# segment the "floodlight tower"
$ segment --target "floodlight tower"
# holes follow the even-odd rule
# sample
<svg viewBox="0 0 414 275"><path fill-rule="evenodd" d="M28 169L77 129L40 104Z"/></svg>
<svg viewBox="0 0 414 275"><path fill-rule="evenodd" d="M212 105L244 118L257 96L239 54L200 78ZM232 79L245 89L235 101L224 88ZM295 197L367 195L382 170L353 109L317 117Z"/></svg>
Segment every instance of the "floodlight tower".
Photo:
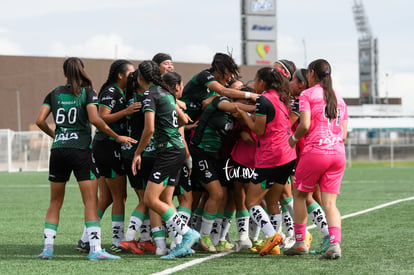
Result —
<svg viewBox="0 0 414 275"><path fill-rule="evenodd" d="M378 62L377 39L373 37L365 11L362 0L354 0L354 4L352 8L355 22L357 30L360 36L358 40L359 50L358 48L359 60L359 75L360 103L365 104L375 104L379 103L378 88Z"/></svg>

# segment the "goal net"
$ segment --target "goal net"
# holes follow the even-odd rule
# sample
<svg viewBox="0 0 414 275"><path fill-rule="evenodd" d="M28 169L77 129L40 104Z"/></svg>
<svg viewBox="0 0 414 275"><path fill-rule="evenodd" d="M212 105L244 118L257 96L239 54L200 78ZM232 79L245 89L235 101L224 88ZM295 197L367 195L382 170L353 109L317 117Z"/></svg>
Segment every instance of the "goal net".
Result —
<svg viewBox="0 0 414 275"><path fill-rule="evenodd" d="M52 143L52 139L41 131L22 131L18 132L7 129L0 129L0 171L16 172L17 171L48 171L48 165L50 153L50 148Z"/></svg>

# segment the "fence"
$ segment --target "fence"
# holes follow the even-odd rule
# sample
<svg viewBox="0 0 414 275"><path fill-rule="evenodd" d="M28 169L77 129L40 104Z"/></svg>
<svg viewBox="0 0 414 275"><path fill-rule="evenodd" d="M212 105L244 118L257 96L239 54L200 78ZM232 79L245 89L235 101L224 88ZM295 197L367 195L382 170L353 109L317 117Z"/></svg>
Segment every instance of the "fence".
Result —
<svg viewBox="0 0 414 275"><path fill-rule="evenodd" d="M7 171L11 172L22 171L48 171L48 166L52 139L40 131L26 131L18 132L6 129L0 129L0 171ZM414 160L414 132L392 135L377 134L379 138L373 137L374 138L361 139L361 133L351 132L345 145L346 147L348 166L352 165L352 161L390 161L392 167L394 161Z"/></svg>

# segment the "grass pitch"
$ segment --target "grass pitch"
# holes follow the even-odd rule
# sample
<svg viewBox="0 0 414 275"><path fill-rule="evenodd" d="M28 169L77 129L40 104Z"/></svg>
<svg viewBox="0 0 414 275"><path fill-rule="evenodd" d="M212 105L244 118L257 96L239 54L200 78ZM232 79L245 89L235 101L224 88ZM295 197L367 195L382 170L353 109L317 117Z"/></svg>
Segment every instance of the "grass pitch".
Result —
<svg viewBox="0 0 414 275"><path fill-rule="evenodd" d="M82 233L83 225L83 206L77 184L73 179L67 184L65 201L62 209L55 245L54 260L44 261L36 259L43 246L43 232L44 220L49 201L49 184L47 180L47 173L25 173L0 173L0 207L1 211L0 236L0 274L148 274L160 272L198 259L202 259L211 255L203 252L197 252L193 257L169 261L161 260L157 256L149 254L143 255L121 254L122 260L118 261L96 262L88 262L85 254L80 254L75 250L75 246ZM414 199L406 201L356 216L347 218L342 221L342 259L335 261L321 261L315 256L287 257L280 255L261 257L249 252L231 253L225 256L208 260L181 270L176 274L348 274L414 274L414 257L411 249L414 245L413 231L414 225ZM413 163L396 163L394 168L388 167L387 163L354 163L351 168L347 168L338 200L338 207L342 215L347 215L393 201L414 196ZM111 240L111 224L109 208L102 221L103 247L109 249ZM136 196L129 187L126 211L126 224L137 201ZM312 229L313 239L312 248L317 247L322 239L317 229ZM232 239L236 239L235 221L231 230Z"/></svg>

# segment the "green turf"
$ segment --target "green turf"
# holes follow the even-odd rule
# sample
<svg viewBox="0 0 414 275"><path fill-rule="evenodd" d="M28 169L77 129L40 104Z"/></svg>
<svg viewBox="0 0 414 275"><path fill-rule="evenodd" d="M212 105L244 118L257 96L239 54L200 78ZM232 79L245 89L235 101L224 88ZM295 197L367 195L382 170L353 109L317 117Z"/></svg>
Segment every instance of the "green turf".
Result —
<svg viewBox="0 0 414 275"><path fill-rule="evenodd" d="M83 208L78 187L73 179L67 184L65 201L61 213L57 237L55 243L55 258L49 262L36 259L43 246L43 230L45 214L48 206L49 190L46 173L0 173L0 205L1 209L0 238L0 274L148 274L161 271L192 260L209 256L207 253L197 253L193 257L169 261L164 261L153 255L142 255L122 254L122 260L113 262L90 262L86 260L86 254L80 254L74 248L83 230ZM273 274L359 274L414 274L413 257L411 249L414 245L413 231L414 225L414 201L410 200L358 216L342 220L342 242L343 258L338 261L321 261L312 255L301 257L286 257L281 255L261 257L250 252L234 253L201 263L178 272L180 274ZM414 181L412 177L413 166L410 162L391 168L378 164L370 166L364 163L353 163L353 167L346 170L337 206L343 215L349 214L395 200L414 196ZM103 247L109 248L111 235L109 212L102 219ZM126 220L137 202L136 196L130 189L126 209ZM314 239L312 244L313 248L317 246L322 238L316 229L311 229ZM232 237L236 240L235 225L233 222Z"/></svg>

